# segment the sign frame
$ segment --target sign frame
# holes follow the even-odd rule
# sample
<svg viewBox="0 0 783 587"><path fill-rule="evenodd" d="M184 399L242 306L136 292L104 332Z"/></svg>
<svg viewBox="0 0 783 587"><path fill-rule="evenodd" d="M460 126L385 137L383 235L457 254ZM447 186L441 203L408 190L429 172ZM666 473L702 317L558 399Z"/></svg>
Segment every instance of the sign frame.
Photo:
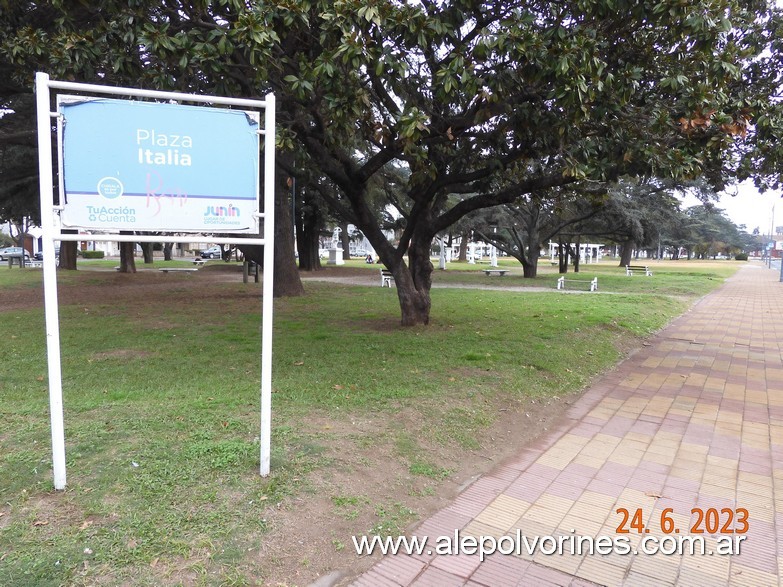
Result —
<svg viewBox="0 0 783 587"><path fill-rule="evenodd" d="M263 212L256 211L254 217L257 222L263 219L263 236L258 238L208 237L209 241L218 244L251 244L264 246L264 263L262 295L261 370L260 406L260 476L266 476L270 473L272 335L273 309L275 128L275 95L270 93L262 100L243 99L117 87L51 80L45 72L37 72L35 78L40 200L42 238L44 293L54 489L63 491L66 487L65 430L63 410L62 377L55 241L84 241L84 234L64 234L61 219L63 206L54 204L53 152L52 147L52 120L55 120L58 143L59 194L65 194L63 175L63 117L59 111L51 112L51 90L78 92L89 96L108 95L192 104L215 104L263 111L264 127L256 132L264 138L263 179ZM204 231L181 236L122 235L118 233L90 234L89 240L109 242L165 242L182 243L192 242L197 234L210 234ZM171 232L186 232L173 228Z"/></svg>
<svg viewBox="0 0 783 587"><path fill-rule="evenodd" d="M248 234L258 233L259 147L260 114L257 110L235 109L122 99L112 97L57 94L57 109L64 128L58 148L63 154L61 173L64 185L61 220L64 227L91 230L169 231L202 233L209 232Z"/></svg>

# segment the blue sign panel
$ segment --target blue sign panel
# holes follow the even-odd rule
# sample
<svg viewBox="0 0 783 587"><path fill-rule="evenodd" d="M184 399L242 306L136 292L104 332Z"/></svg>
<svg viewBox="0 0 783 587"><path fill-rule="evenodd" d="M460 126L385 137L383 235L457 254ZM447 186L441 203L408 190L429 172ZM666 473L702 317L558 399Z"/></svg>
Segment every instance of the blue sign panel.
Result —
<svg viewBox="0 0 783 587"><path fill-rule="evenodd" d="M103 230L135 230L181 232L247 232L256 230L255 214L258 210L259 172L259 123L257 113L206 107L112 99L62 97L58 108L64 119L63 142L63 172L66 200L61 216L63 227Z"/></svg>

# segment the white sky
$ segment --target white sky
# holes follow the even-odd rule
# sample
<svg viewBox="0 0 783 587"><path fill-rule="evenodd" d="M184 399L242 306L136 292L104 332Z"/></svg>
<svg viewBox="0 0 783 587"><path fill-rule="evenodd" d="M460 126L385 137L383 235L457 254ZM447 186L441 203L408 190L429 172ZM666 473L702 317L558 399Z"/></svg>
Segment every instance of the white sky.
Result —
<svg viewBox="0 0 783 587"><path fill-rule="evenodd" d="M727 216L738 226L744 224L748 232L752 232L757 226L762 234L769 234L771 228L783 226L783 201L780 191L771 191L761 195L752 183L746 182L724 192L716 206L724 210ZM688 195L683 201L682 209L699 204L698 200Z"/></svg>

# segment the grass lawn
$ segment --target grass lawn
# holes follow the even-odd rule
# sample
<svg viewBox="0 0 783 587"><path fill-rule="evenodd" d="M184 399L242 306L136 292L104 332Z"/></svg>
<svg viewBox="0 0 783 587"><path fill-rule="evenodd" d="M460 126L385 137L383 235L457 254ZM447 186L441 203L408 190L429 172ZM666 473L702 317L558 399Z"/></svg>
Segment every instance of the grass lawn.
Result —
<svg viewBox="0 0 783 587"><path fill-rule="evenodd" d="M328 570L356 563L349 535L370 532L397 534L439 503L436 499L476 473L477 462L491 462L505 450L498 435L511 428L543 426L529 414L541 414L574 393L736 270L736 262L653 264L654 278L626 277L619 268L605 264L583 266L583 278L598 276L600 294L569 295L553 291L476 290L483 284L512 289L529 285L516 264L511 275L487 278L476 266L436 273L435 284L472 286L433 289L432 325L402 330L395 289L308 282L306 297L276 300L274 334L272 473L266 480L258 476L258 403L260 372L260 284L241 284L241 274L210 271L212 264L192 276L147 272L123 277L110 270L117 263L102 260L89 266L105 270L59 273L68 483L65 493L52 492L45 339L39 270L0 270L0 347L3 364L0 395L0 585L305 585ZM552 288L557 275L544 270L532 285Z"/></svg>

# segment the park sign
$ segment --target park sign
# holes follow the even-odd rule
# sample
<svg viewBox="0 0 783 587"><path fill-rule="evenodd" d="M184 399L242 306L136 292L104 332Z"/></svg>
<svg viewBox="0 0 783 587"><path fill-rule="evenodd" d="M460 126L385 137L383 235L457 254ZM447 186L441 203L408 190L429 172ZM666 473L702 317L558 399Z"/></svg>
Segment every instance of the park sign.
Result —
<svg viewBox="0 0 783 587"><path fill-rule="evenodd" d="M172 103L59 95L58 112L63 119L62 144L64 202L61 217L62 227L95 230L159 231L211 233L254 233L258 231L259 164L259 112Z"/></svg>
<svg viewBox="0 0 783 587"><path fill-rule="evenodd" d="M80 229L88 229L90 241L137 243L210 241L216 244L243 244L263 247L259 469L260 476L269 476L271 459L272 336L275 215L274 211L275 139L275 96L269 93L264 100L182 93L51 80L45 72L36 72L35 83L39 184L42 237L44 297L54 489L66 489L65 431L55 242L83 241L87 236ZM55 204L53 161L58 161L60 198ZM259 168L259 136L263 136L263 174ZM53 119L58 140L56 160L52 148ZM263 207L259 209L259 185L263 178ZM52 108L52 91L57 92L56 110Z"/></svg>

